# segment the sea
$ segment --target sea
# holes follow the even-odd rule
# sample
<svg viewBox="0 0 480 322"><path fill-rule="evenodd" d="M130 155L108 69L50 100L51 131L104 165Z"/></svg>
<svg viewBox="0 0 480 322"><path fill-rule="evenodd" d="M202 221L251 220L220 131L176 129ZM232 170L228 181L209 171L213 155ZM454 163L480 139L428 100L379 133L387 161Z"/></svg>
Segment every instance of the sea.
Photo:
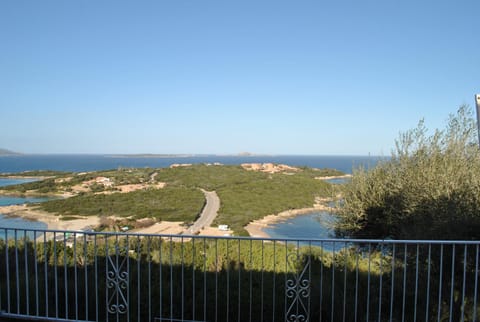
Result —
<svg viewBox="0 0 480 322"><path fill-rule="evenodd" d="M236 156L218 155L167 156L132 156L102 155L52 155L30 155L8 156L0 156L0 173L15 173L33 170L52 170L74 172L79 172L103 170L123 168L142 168L147 167L156 168L167 167L175 163L190 163L194 164L203 163L214 163L216 162L227 165L236 165L244 163L270 163L285 164L293 166L304 166L318 168L330 168L339 170L347 173L351 173L353 168L360 167L371 167L385 157L371 156L347 156L271 155Z"/></svg>
<svg viewBox="0 0 480 322"><path fill-rule="evenodd" d="M208 155L176 156L133 156L103 155L19 155L15 156L0 156L0 173L8 173L12 174L36 170L50 170L72 172L83 172L125 168L158 168L167 167L172 164L187 163L191 164L208 163L219 163L227 165L238 165L244 163L275 163L301 167L304 166L322 169L325 168L336 169L348 174L352 173L354 169L359 167L368 168L375 166L379 161L386 158L375 156L332 156L268 155L240 156ZM266 232L274 238L334 238L333 232L329 225L324 224L326 219L331 221L331 214L324 212L318 212L290 218L266 228ZM6 228L33 229L45 229L47 225L41 222L29 221L20 218L11 218L0 214L0 227ZM0 196L0 206L30 203L44 202L45 198ZM0 186L15 184L31 181L35 179L12 179L0 178ZM333 179L331 183L340 184L344 181ZM0 235L4 231L0 229Z"/></svg>

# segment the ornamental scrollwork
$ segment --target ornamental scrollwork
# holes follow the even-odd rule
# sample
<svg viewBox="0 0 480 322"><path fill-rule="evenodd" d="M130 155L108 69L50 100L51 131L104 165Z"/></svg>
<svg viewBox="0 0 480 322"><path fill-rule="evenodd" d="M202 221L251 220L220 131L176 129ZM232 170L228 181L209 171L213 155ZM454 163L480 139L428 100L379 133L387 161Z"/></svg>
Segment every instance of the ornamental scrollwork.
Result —
<svg viewBox="0 0 480 322"><path fill-rule="evenodd" d="M294 252L287 255L288 273L287 271L288 277L286 281L286 295L287 303L286 322L308 322L309 314L310 281L310 274L309 270L310 266L310 257L302 257L298 252Z"/></svg>
<svg viewBox="0 0 480 322"><path fill-rule="evenodd" d="M109 314L123 314L127 313L128 309L127 292L128 294L128 279L129 277L126 263L129 256L120 256L120 248L117 241L115 248L115 253L111 255L107 254L108 263L107 268L107 278L106 282L108 298L107 309Z"/></svg>

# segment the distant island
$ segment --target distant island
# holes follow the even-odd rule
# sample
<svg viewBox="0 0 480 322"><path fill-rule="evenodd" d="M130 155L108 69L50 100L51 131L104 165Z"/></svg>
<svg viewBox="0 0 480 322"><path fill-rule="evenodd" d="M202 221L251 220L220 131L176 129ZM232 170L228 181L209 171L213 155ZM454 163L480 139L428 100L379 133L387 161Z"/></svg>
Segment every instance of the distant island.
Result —
<svg viewBox="0 0 480 322"><path fill-rule="evenodd" d="M149 153L146 153L142 154L110 154L104 155L108 157L119 158L184 158L196 156L195 154L159 154Z"/></svg>
<svg viewBox="0 0 480 322"><path fill-rule="evenodd" d="M21 153L15 152L5 149L0 148L0 156L10 156L21 155Z"/></svg>

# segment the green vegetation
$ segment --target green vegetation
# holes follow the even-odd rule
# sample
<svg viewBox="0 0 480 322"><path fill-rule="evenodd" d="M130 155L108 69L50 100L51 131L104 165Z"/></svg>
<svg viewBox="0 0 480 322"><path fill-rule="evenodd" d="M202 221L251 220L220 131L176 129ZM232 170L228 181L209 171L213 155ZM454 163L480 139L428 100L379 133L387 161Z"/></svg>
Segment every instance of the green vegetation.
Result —
<svg viewBox="0 0 480 322"><path fill-rule="evenodd" d="M42 194L54 193L58 192L59 188L54 178L49 178L43 180L30 182L26 183L1 187L2 190L10 192L25 193L28 191L35 191L35 193Z"/></svg>
<svg viewBox="0 0 480 322"><path fill-rule="evenodd" d="M204 197L200 190L216 191L221 201L221 207L216 223L229 225L238 234L246 234L243 227L251 221L272 214L291 209L312 207L316 197L331 197L336 194L336 186L315 178L344 174L336 170L303 168L296 172L267 173L252 171L247 171L240 166L194 165L183 167L154 169L150 168L134 169L122 169L82 173L58 173L53 177L39 181L4 187L5 192L14 193L49 194L72 193L74 197L46 202L38 206L43 210L65 216L115 216L139 218L151 217L157 220L168 220L192 222L200 212L204 204ZM120 186L129 184L142 184L142 190L125 193L116 193ZM98 181L99 177L107 178L110 185L105 185ZM165 182L167 187L160 189L155 185Z"/></svg>
<svg viewBox="0 0 480 322"><path fill-rule="evenodd" d="M204 204L204 196L198 189L178 187L167 187L163 189L156 189L140 190L128 193L100 194L85 194L65 199L44 202L39 205L42 209L49 212L54 212L66 216L76 216L80 215L93 216L111 216L132 217L137 219L151 217L160 220L193 222L200 212Z"/></svg>
<svg viewBox="0 0 480 322"><path fill-rule="evenodd" d="M352 180L345 185L343 206L339 213L341 220L337 230L344 235L355 237L406 239L480 239L480 154L478 146L476 124L471 111L463 105L455 115L451 115L445 130L435 130L430 136L422 120L417 128L402 134L396 143L396 149L390 160L385 160L370 170L359 169L355 171Z"/></svg>
<svg viewBox="0 0 480 322"><path fill-rule="evenodd" d="M31 171L26 171L18 173L0 173L0 177L9 177L13 176L21 178L22 177L41 177L60 176L68 174L70 173L68 172L59 171L45 170L35 170Z"/></svg>
<svg viewBox="0 0 480 322"><path fill-rule="evenodd" d="M156 179L175 186L184 186L216 191L221 201L221 207L215 223L227 224L237 233L246 234L243 227L253 220L257 219L286 210L299 208L312 207L315 201L315 197L332 197L334 190L331 184L313 178L333 173L338 174L337 171L307 169L293 174L277 173L273 174L260 172L246 171L241 166L217 166L197 165L189 167L182 167L170 169L159 169Z"/></svg>
<svg viewBox="0 0 480 322"><path fill-rule="evenodd" d="M303 174L291 175L276 174L271 176L266 175L253 181L240 182L234 185L226 185L218 188L217 192L222 202L222 206L216 219L217 223L227 223L237 232L241 232L244 226L253 220L259 219L267 215L279 213L284 210L312 207L316 197L333 197L333 186L321 180L312 179Z"/></svg>

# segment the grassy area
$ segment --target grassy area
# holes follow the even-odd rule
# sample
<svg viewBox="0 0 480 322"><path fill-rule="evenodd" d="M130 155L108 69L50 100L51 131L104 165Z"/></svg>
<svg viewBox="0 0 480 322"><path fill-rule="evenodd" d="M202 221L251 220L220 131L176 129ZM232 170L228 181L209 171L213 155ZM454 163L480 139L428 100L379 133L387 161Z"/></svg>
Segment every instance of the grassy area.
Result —
<svg viewBox="0 0 480 322"><path fill-rule="evenodd" d="M177 221L193 222L203 207L204 203L204 197L201 191L192 188L170 187L163 189L158 189L140 190L128 193L100 194L86 194L60 200L48 201L40 204L41 209L50 212L54 212L66 216L86 215L87 216L111 216L132 217L138 219L148 217L152 217L158 220Z"/></svg>
<svg viewBox="0 0 480 322"><path fill-rule="evenodd" d="M334 195L335 188L329 183L314 178L324 176L340 175L344 174L336 170L319 170L308 168L293 174L277 173L273 174L260 172L247 171L239 166L215 166L198 165L190 167L182 167L171 169L162 169L158 171L157 180L166 182L170 185L192 187L198 187L208 190L215 190L221 199L221 208L215 223L228 224L237 234L246 234L243 227L253 220L289 209L312 207L316 197L330 197Z"/></svg>
<svg viewBox="0 0 480 322"><path fill-rule="evenodd" d="M285 210L312 207L314 203L315 197L331 197L333 194L333 189L330 184L320 180L313 179L300 175L290 176L279 174L273 176L241 183L236 185L220 187L217 191L222 204L219 215L216 220L217 223L226 223L232 227L234 231L243 233L243 227L253 220L259 219L267 215L277 213Z"/></svg>

